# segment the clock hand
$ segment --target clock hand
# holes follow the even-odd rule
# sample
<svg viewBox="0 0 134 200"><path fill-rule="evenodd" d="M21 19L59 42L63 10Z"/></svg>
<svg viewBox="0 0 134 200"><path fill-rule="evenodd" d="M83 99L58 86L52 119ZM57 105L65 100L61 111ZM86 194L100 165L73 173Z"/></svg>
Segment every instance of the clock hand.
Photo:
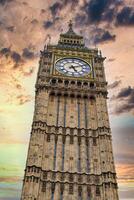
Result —
<svg viewBox="0 0 134 200"><path fill-rule="evenodd" d="M78 71L74 68L73 68L76 73Z"/></svg>
<svg viewBox="0 0 134 200"><path fill-rule="evenodd" d="M79 72L74 68L78 66L74 66L72 65L68 67L71 69L72 68L75 72Z"/></svg>
<svg viewBox="0 0 134 200"><path fill-rule="evenodd" d="M70 68L79 68L81 66L75 66L71 65L71 66L68 67Z"/></svg>

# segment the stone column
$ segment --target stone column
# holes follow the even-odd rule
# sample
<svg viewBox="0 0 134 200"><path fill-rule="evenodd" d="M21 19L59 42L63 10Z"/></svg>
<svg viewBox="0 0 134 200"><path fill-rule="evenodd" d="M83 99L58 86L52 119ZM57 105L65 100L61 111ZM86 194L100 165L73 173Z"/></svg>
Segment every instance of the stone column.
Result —
<svg viewBox="0 0 134 200"><path fill-rule="evenodd" d="M70 144L70 140L69 136L66 136L65 150L64 153L64 171L69 171L69 167L70 157L69 158L70 154L69 152L70 150L70 146L69 142Z"/></svg>
<svg viewBox="0 0 134 200"><path fill-rule="evenodd" d="M74 172L77 172L77 168L78 158L78 140L76 136L74 138Z"/></svg>
<svg viewBox="0 0 134 200"><path fill-rule="evenodd" d="M60 98L59 112L59 119L58 122L59 120L58 125L60 126L64 126L64 98L62 95Z"/></svg>
<svg viewBox="0 0 134 200"><path fill-rule="evenodd" d="M86 173L87 169L87 157L86 150L85 137L81 137L81 171L85 173Z"/></svg>
<svg viewBox="0 0 134 200"><path fill-rule="evenodd" d="M56 159L56 169L57 171L61 171L62 169L62 135L59 135L58 137L57 146Z"/></svg>
<svg viewBox="0 0 134 200"><path fill-rule="evenodd" d="M47 90L39 89L38 90L36 93L35 102L34 120L35 121L41 121L46 122L47 118L48 101L49 99L49 92Z"/></svg>
<svg viewBox="0 0 134 200"><path fill-rule="evenodd" d="M57 106L58 102L56 101L58 101L58 97L54 95L51 96L50 94L49 99L47 111L47 125L56 125L57 119Z"/></svg>

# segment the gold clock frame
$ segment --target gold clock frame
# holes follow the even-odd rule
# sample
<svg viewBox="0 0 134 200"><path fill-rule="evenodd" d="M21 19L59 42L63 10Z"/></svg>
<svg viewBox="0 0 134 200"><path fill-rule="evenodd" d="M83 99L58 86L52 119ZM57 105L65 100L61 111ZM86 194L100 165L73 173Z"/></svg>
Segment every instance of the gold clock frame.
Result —
<svg viewBox="0 0 134 200"><path fill-rule="evenodd" d="M53 70L52 74L55 76L65 77L65 76L69 78L80 79L91 79L95 78L93 76L93 70L92 57L87 58L89 59L85 58L82 58L85 56L80 56L82 57L75 55L66 55L66 56L55 54L53 60ZM61 73L55 68L55 65L59 60L64 59L66 58L74 58L79 59L83 61L89 65L90 67L90 72L86 75L78 77L69 76Z"/></svg>

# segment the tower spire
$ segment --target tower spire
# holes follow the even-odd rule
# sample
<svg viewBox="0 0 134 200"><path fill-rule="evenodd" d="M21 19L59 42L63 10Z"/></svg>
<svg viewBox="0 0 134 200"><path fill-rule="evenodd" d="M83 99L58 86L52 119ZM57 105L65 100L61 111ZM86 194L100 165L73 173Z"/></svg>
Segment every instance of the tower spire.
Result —
<svg viewBox="0 0 134 200"><path fill-rule="evenodd" d="M76 34L73 29L73 23L71 19L68 23L68 30L66 34L71 35L76 35Z"/></svg>
<svg viewBox="0 0 134 200"><path fill-rule="evenodd" d="M68 23L68 28L67 32L60 34L60 39L58 43L59 45L63 45L64 47L66 46L67 48L71 46L73 48L85 48L84 39L83 41L83 36L76 34L73 29L73 24L71 19Z"/></svg>
<svg viewBox="0 0 134 200"><path fill-rule="evenodd" d="M73 25L72 20L70 20L68 25L69 27L69 31L73 31Z"/></svg>

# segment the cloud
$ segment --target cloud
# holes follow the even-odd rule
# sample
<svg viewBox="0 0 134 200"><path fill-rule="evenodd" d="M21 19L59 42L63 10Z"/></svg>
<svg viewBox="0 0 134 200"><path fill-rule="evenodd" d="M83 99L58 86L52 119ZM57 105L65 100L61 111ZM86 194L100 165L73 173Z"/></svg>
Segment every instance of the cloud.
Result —
<svg viewBox="0 0 134 200"><path fill-rule="evenodd" d="M28 48L24 48L23 51L22 56L27 59L33 59L35 55L34 56L34 52L30 51L30 49Z"/></svg>
<svg viewBox="0 0 134 200"><path fill-rule="evenodd" d="M134 180L133 183L131 180L129 181L130 180L126 181L122 184L124 185L122 186L119 185L119 199L124 200L133 200L134 195L133 184Z"/></svg>
<svg viewBox="0 0 134 200"><path fill-rule="evenodd" d="M13 68L15 68L19 66L19 65L23 63L23 61L20 54L15 51L12 51L11 48L2 48L0 51L0 56L3 57L3 56L7 58L10 58L12 60L13 64Z"/></svg>
<svg viewBox="0 0 134 200"><path fill-rule="evenodd" d="M114 114L120 114L130 112L132 111L133 113L134 109L134 88L133 88L130 86L126 87L128 88L122 88L119 93L115 96L112 97L111 100L118 101L118 103L114 112L116 113Z"/></svg>
<svg viewBox="0 0 134 200"><path fill-rule="evenodd" d="M5 20L1 19L0 24L0 28L3 29L7 30L8 32L12 32L13 33L15 29L15 26L11 25L9 25L8 21L6 25Z"/></svg>
<svg viewBox="0 0 134 200"><path fill-rule="evenodd" d="M116 35L115 34L111 34L109 31L105 30L102 34L100 31L100 33L96 35L94 39L94 43L99 44L97 43L102 43L111 41L115 41L116 37Z"/></svg>
<svg viewBox="0 0 134 200"><path fill-rule="evenodd" d="M21 177L15 176L9 176L5 177L0 177L0 182L9 182L7 183L14 182L19 182L23 179Z"/></svg>
<svg viewBox="0 0 134 200"><path fill-rule="evenodd" d="M41 14L43 14L47 11L45 9L41 9Z"/></svg>
<svg viewBox="0 0 134 200"><path fill-rule="evenodd" d="M100 0L102 1L98 0L91 0L87 5L87 13L89 18L91 22L99 22L101 20L103 12L104 12L106 8L109 3L109 0Z"/></svg>
<svg viewBox="0 0 134 200"><path fill-rule="evenodd" d="M14 87L14 89L10 91L6 94L7 98L5 104L7 104L11 106L12 105L17 105L15 106L22 105L23 105L27 103L32 101L33 100L33 96L29 94L26 90L22 85L18 83L19 84L11 83Z"/></svg>
<svg viewBox="0 0 134 200"><path fill-rule="evenodd" d="M77 14L75 18L75 20L76 26L82 25L80 26L82 26L86 24L87 22L87 18L85 14L85 13L81 14Z"/></svg>
<svg viewBox="0 0 134 200"><path fill-rule="evenodd" d="M46 29L47 29L53 26L54 22L49 20L48 21L44 21L43 23L43 27Z"/></svg>
<svg viewBox="0 0 134 200"><path fill-rule="evenodd" d="M63 0L63 4L65 5L69 4L74 5L78 5L76 4L80 3L80 0L73 0L75 1L69 0Z"/></svg>
<svg viewBox="0 0 134 200"><path fill-rule="evenodd" d="M58 15L62 13L60 12L65 9L66 9L67 6L70 7L71 11L73 8L73 12L75 10L76 6L77 5L78 5L80 1L78 0L72 0L74 1L70 0L65 0L61 1L58 1L54 3L54 4L49 7L49 9L51 13L53 18L54 18Z"/></svg>
<svg viewBox="0 0 134 200"><path fill-rule="evenodd" d="M8 26L7 29L8 31L13 32L15 28L14 26Z"/></svg>
<svg viewBox="0 0 134 200"><path fill-rule="evenodd" d="M134 25L134 9L131 7L126 7L122 8L122 10L117 14L116 19L116 25L122 26L133 25Z"/></svg>
<svg viewBox="0 0 134 200"><path fill-rule="evenodd" d="M32 67L26 68L27 65L29 65L28 62L31 61L37 57L31 49L35 49L34 48L32 45L31 47L25 48L23 49L21 54L20 54L15 51L11 50L11 48L2 48L0 51L1 62L0 60L1 71L0 72L2 72L2 71L7 73L11 73L10 70L15 70L15 68L19 72L24 76L29 76L34 72L34 68L36 67Z"/></svg>
<svg viewBox="0 0 134 200"><path fill-rule="evenodd" d="M117 81L116 81L108 85L108 89L112 89L116 88L121 84L121 80Z"/></svg>
<svg viewBox="0 0 134 200"><path fill-rule="evenodd" d="M112 0L92 0L85 4L86 5L82 8L85 10L88 17L88 23L98 23L102 21L112 21L115 15L116 10L120 4L121 5L123 2L124 1Z"/></svg>
<svg viewBox="0 0 134 200"><path fill-rule="evenodd" d="M123 104L118 106L115 111L115 114L120 114L129 112L134 110L134 102L133 104L123 103Z"/></svg>
<svg viewBox="0 0 134 200"><path fill-rule="evenodd" d="M51 7L50 5L50 10L53 17L55 17L57 15L58 11L60 11L62 7L62 4L58 2L55 2Z"/></svg>
<svg viewBox="0 0 134 200"><path fill-rule="evenodd" d="M126 87L128 88L122 88L121 90L116 97L117 99L124 98L128 97L134 93L134 89L130 86Z"/></svg>
<svg viewBox="0 0 134 200"><path fill-rule="evenodd" d="M91 32L92 37L91 35L90 38L90 43L92 40L93 44L105 43L110 42L112 41L112 42L116 40L116 35L111 33L107 30L100 28L94 28Z"/></svg>
<svg viewBox="0 0 134 200"><path fill-rule="evenodd" d="M0 5L6 5L4 4L9 3L15 0L0 0Z"/></svg>
<svg viewBox="0 0 134 200"><path fill-rule="evenodd" d="M118 163L123 164L134 164L134 156L133 152L134 140L134 127L130 127L124 126L126 127L116 127L112 128L114 147L116 151L116 159ZM122 151L119 150L122 149ZM120 142L121 141L123 142Z"/></svg>
<svg viewBox="0 0 134 200"><path fill-rule="evenodd" d="M18 89L22 89L22 85L20 84L16 84L16 88Z"/></svg>
<svg viewBox="0 0 134 200"><path fill-rule="evenodd" d="M31 101L32 99L33 98L29 95L19 95L17 96L18 104L21 105L22 105L26 103Z"/></svg>
<svg viewBox="0 0 134 200"><path fill-rule="evenodd" d="M99 27L103 23L109 27L120 26L134 25L134 11L133 7L124 6L126 5L126 4L125 0L90 0L84 4L81 8L79 13L78 11L75 17L76 25L79 22L80 25L95 25L97 24Z"/></svg>
<svg viewBox="0 0 134 200"><path fill-rule="evenodd" d="M35 25L39 23L39 21L37 19L33 19L31 22L31 24Z"/></svg>
<svg viewBox="0 0 134 200"><path fill-rule="evenodd" d="M122 164L121 162L120 164L116 164L116 169L118 177L118 179L126 182L128 179L128 181L133 180L134 182L134 164L124 163Z"/></svg>
<svg viewBox="0 0 134 200"><path fill-rule="evenodd" d="M110 22L114 20L115 14L115 6L114 8L110 8L106 10L106 11L102 17L103 22L104 21L106 21Z"/></svg>
<svg viewBox="0 0 134 200"><path fill-rule="evenodd" d="M10 48L3 48L0 50L0 54L3 55L8 56L11 52Z"/></svg>
<svg viewBox="0 0 134 200"><path fill-rule="evenodd" d="M21 57L20 54L14 51L11 53L11 58L13 59L16 64L20 62L21 61Z"/></svg>
<svg viewBox="0 0 134 200"><path fill-rule="evenodd" d="M15 197L3 197L2 200L20 200L19 196L18 198L16 197Z"/></svg>

